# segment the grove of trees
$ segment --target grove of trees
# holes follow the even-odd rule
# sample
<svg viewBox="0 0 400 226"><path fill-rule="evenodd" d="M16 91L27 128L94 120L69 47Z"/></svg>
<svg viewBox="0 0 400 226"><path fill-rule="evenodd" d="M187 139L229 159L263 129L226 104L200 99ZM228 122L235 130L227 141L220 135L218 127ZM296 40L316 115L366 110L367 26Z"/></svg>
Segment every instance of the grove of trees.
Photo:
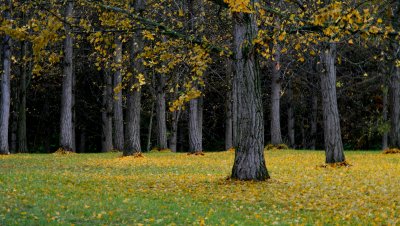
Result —
<svg viewBox="0 0 400 226"><path fill-rule="evenodd" d="M336 1L282 0L267 1L249 0L128 0L112 1L90 0L6 0L1 3L0 31L1 45L0 154L26 152L97 152L122 151L124 156L135 155L153 148L161 150L184 151L199 155L205 150L235 149L235 158L231 177L242 180L265 180L269 177L264 156L264 145L287 143L291 148L306 149L325 149L327 163L346 163L344 149L371 149L400 148L400 0L377 1L369 0Z"/></svg>

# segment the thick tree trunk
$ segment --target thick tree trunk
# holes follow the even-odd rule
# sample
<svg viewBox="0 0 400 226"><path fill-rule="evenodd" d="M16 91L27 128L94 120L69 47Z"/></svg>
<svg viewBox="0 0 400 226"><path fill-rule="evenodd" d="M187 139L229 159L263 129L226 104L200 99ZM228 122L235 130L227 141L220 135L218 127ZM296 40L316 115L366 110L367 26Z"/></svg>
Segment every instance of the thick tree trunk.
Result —
<svg viewBox="0 0 400 226"><path fill-rule="evenodd" d="M257 34L257 29L256 16L253 14L233 13L234 25L234 29L233 33L234 41L234 63L235 67L234 82L237 86L237 117L238 123L237 128L237 145L235 153L235 158L231 177L235 179L244 180L267 180L269 176L265 163L264 154L264 127L260 80L260 73L258 61L256 56L256 52L252 43Z"/></svg>
<svg viewBox="0 0 400 226"><path fill-rule="evenodd" d="M140 135L140 124L141 96L141 92L140 87L129 90L127 96L127 114L126 118L125 143L123 154L125 156L133 155L141 152ZM132 40L132 47L131 54L132 54L131 58L134 62L133 63L133 67L135 71L139 73L143 73L143 67L140 62L136 59L137 54L141 52L144 46L144 42L142 38L141 30L138 30L135 36ZM132 78L132 85L138 82L136 78Z"/></svg>
<svg viewBox="0 0 400 226"><path fill-rule="evenodd" d="M114 148L119 151L122 151L124 148L124 124L123 119L122 96L122 77L120 69L117 69L114 75L114 80L113 78L114 86L114 104L113 108L114 128L115 129L114 134ZM115 39L116 48L115 53L115 61L119 68L122 61L122 43L118 36Z"/></svg>
<svg viewBox="0 0 400 226"><path fill-rule="evenodd" d="M27 148L26 125L26 101L27 83L27 79L28 75L27 74L31 71L28 65L24 63L21 68L20 86L19 84L20 89L18 113L18 147L18 152L23 153L28 152ZM22 49L21 57L23 61L23 58L28 56L28 42L24 41L23 43L22 41L21 51Z"/></svg>
<svg viewBox="0 0 400 226"><path fill-rule="evenodd" d="M167 149L168 147L167 140L167 136L166 115L166 104L165 83L165 79L163 75L158 75L156 76L157 84L157 106L156 110L157 118L157 144L159 149Z"/></svg>
<svg viewBox="0 0 400 226"><path fill-rule="evenodd" d="M293 92L292 82L290 79L289 83L288 92L288 108L287 112L288 118L288 131L289 145L291 148L295 148L295 124L294 111Z"/></svg>
<svg viewBox="0 0 400 226"><path fill-rule="evenodd" d="M103 99L102 123L102 152L108 152L113 150L112 127L112 121L113 103L112 99L113 95L112 90L112 78L110 74L105 72L104 75Z"/></svg>
<svg viewBox="0 0 400 226"><path fill-rule="evenodd" d="M72 97L73 75L73 39L70 33L70 28L68 24L65 25L66 32L66 36L64 46L64 62L63 75L62 90L61 105L60 140L60 146L66 151L74 151L73 137L72 106ZM66 9L66 17L69 18L73 16L73 1L71 0L67 2Z"/></svg>
<svg viewBox="0 0 400 226"><path fill-rule="evenodd" d="M194 99L190 101L189 118L189 148L191 153L201 152L202 150L201 130L201 126L199 118L199 99Z"/></svg>
<svg viewBox="0 0 400 226"><path fill-rule="evenodd" d="M324 134L326 158L326 163L333 163L344 162L345 160L342 141L341 132L339 115L337 102L336 87L336 68L335 64L336 52L336 43L330 43L323 51L321 58L323 66L324 73L321 74L321 83L323 106L324 130Z"/></svg>
<svg viewBox="0 0 400 226"><path fill-rule="evenodd" d="M0 107L0 154L9 154L9 145L8 141L10 109L10 88L11 66L11 52L12 42L10 36L5 35L3 41L3 50L2 48L3 56L3 69L1 79L0 94L1 92ZM5 10L4 15L6 19L10 19L10 14L9 10ZM10 6L12 1L8 0L5 2L6 6Z"/></svg>
<svg viewBox="0 0 400 226"><path fill-rule="evenodd" d="M280 78L281 74L280 67L280 47L277 43L274 47L275 47L274 60L272 63L271 94L271 144L275 145L283 143L282 142L281 130L280 123L280 103L281 83Z"/></svg>

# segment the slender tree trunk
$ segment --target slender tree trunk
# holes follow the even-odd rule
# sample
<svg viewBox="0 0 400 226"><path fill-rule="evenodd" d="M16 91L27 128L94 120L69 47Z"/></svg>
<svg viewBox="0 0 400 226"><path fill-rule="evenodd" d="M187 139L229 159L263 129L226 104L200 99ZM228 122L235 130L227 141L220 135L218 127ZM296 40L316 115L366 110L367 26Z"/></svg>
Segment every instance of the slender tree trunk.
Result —
<svg viewBox="0 0 400 226"><path fill-rule="evenodd" d="M295 122L294 111L293 106L294 108L293 95L293 91L292 82L290 79L289 83L288 92L288 108L287 112L288 118L288 131L289 145L291 148L295 148Z"/></svg>
<svg viewBox="0 0 400 226"><path fill-rule="evenodd" d="M231 60L227 60L226 65L227 69L226 67L227 74L226 78L228 82L228 87L230 87L226 94L225 111L226 115L225 124L225 150L227 150L234 147L233 140L233 88L233 84L232 77L233 73L232 68L232 62Z"/></svg>
<svg viewBox="0 0 400 226"><path fill-rule="evenodd" d="M146 150L149 151L151 150L151 146L152 130L153 125L154 111L154 102L153 100L152 104L150 116L150 119L148 127L148 133Z"/></svg>
<svg viewBox="0 0 400 226"><path fill-rule="evenodd" d="M231 177L235 179L244 180L264 180L270 178L265 164L264 153L264 127L260 79L260 71L258 61L256 56L256 52L252 43L257 34L257 26L255 14L233 13L234 25L233 38L234 36L234 63L235 67L234 82L237 86L237 117L238 123L237 128L237 145L235 153L235 158ZM250 2L254 5L254 0Z"/></svg>
<svg viewBox="0 0 400 226"><path fill-rule="evenodd" d="M5 34L3 41L3 50L2 48L3 56L3 70L1 78L1 82L0 91L1 95L0 104L0 154L9 154L9 145L8 141L10 109L10 88L11 66L11 51L12 44L11 37ZM9 10L4 10L4 18L10 19L10 14ZM5 0L5 6L7 7L11 5L11 0Z"/></svg>
<svg viewBox="0 0 400 226"><path fill-rule="evenodd" d="M64 60L63 77L62 88L61 107L60 140L60 146L66 151L74 151L73 137L72 106L73 72L73 39L70 33L70 28L67 23L65 26L66 36L64 46ZM73 0L68 0L66 7L66 17L70 19L73 15Z"/></svg>
<svg viewBox="0 0 400 226"><path fill-rule="evenodd" d="M235 147L236 148L238 144L238 133L237 135L238 127L238 90L237 86L238 86L237 82L235 78L235 73L233 73L232 80L232 93L231 91L232 99L232 139L233 147Z"/></svg>
<svg viewBox="0 0 400 226"><path fill-rule="evenodd" d="M178 129L178 125L179 119L181 112L179 111L175 111L173 112L172 113L171 133L171 136L169 142L169 148L172 152L176 152L177 150L177 143Z"/></svg>
<svg viewBox="0 0 400 226"><path fill-rule="evenodd" d="M400 60L400 46L397 40L392 40L390 46L393 51L393 61L391 70L390 93L390 137L390 147L396 148L400 148L400 67L396 67L395 64L396 60ZM400 0L397 0L393 9L394 15L392 19L392 24L394 29L398 31L400 28Z"/></svg>
<svg viewBox="0 0 400 226"><path fill-rule="evenodd" d="M81 129L80 138L80 145L79 152L81 153L85 153L86 151L86 133L85 128L83 128Z"/></svg>
<svg viewBox="0 0 400 226"><path fill-rule="evenodd" d="M315 150L316 148L317 129L318 117L318 95L315 93L312 97L312 102L311 125L311 136L310 149Z"/></svg>
<svg viewBox="0 0 400 226"><path fill-rule="evenodd" d="M157 106L156 110L157 118L157 144L159 149L166 149L168 148L167 137L166 114L166 106L165 81L165 77L162 75L158 75L156 76L157 84Z"/></svg>
<svg viewBox="0 0 400 226"><path fill-rule="evenodd" d="M227 150L233 147L233 139L232 137L233 133L232 122L233 124L232 115L232 96L231 91L228 91L226 96L227 96L225 106L226 111L225 128L225 150Z"/></svg>
<svg viewBox="0 0 400 226"><path fill-rule="evenodd" d="M280 123L280 101L281 83L280 78L281 74L280 67L280 47L277 43L274 47L275 47L274 59L272 67L272 71L271 92L271 144L275 145L283 143L282 142L281 130Z"/></svg>
<svg viewBox="0 0 400 226"><path fill-rule="evenodd" d="M76 111L75 107L76 101L75 97L76 91L76 77L75 68L75 64L73 65L72 82L72 105L71 103L72 109L72 148L75 152L76 148ZM74 51L73 59L75 59L75 53Z"/></svg>
<svg viewBox="0 0 400 226"><path fill-rule="evenodd" d="M382 115L383 123L386 123L388 118L388 91L386 87L387 86L384 86L383 91L383 104ZM383 150L388 148L388 132L386 131L384 131L382 135L382 148Z"/></svg>
<svg viewBox="0 0 400 226"><path fill-rule="evenodd" d="M122 77L120 69L117 69L114 75L114 80L113 78L114 86L114 106L113 110L114 126L115 130L114 135L114 148L119 151L122 151L124 148L124 124L123 119L122 96ZM121 67L122 57L122 42L117 35L115 39L116 48L115 51L115 61L119 68Z"/></svg>
<svg viewBox="0 0 400 226"><path fill-rule="evenodd" d="M18 147L18 152L23 153L28 152L27 148L26 125L26 103L27 81L27 74L31 71L28 65L29 64L24 63L21 68L20 87L19 103L18 112ZM22 52L21 55L22 57L21 62L25 61L24 60L23 58L28 56L28 42L24 41L23 40L21 48Z"/></svg>
<svg viewBox="0 0 400 226"><path fill-rule="evenodd" d="M112 95L113 97L112 88L112 78L110 74L105 72L104 75L103 99L102 123L102 152L108 152L113 150L112 135L113 135L112 130L112 118L113 106Z"/></svg>
<svg viewBox="0 0 400 226"><path fill-rule="evenodd" d="M336 54L336 43L330 43L323 51L321 58L322 60L324 73L322 73L321 78L321 84L323 104L324 132L325 147L326 157L326 163L333 163L344 162L345 158L342 141L340 125L340 121L337 102L336 87L336 68L335 64Z"/></svg>

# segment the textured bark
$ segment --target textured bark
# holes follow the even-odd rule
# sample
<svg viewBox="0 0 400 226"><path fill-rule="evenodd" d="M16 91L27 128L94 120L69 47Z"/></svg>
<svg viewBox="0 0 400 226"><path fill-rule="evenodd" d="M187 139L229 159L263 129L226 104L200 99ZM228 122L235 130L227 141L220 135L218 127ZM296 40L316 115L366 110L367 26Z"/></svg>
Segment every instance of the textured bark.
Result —
<svg viewBox="0 0 400 226"><path fill-rule="evenodd" d="M113 103L112 99L113 95L112 90L112 78L110 74L108 73L104 73L104 77L103 98L102 121L102 152L108 152L113 150L112 135L113 134L112 127L112 121Z"/></svg>
<svg viewBox="0 0 400 226"><path fill-rule="evenodd" d="M72 97L73 75L73 39L70 33L70 28L68 24L65 25L66 35L64 46L64 60L63 75L62 90L61 105L60 140L60 145L64 150L69 151L74 151L73 138L73 132L72 125L73 127L72 116ZM69 18L73 16L73 1L67 1L66 10L66 17Z"/></svg>
<svg viewBox="0 0 400 226"><path fill-rule="evenodd" d="M199 127L201 126L199 123L199 99L194 99L190 101L189 118L189 148L191 153L200 152L202 151L201 131Z"/></svg>
<svg viewBox="0 0 400 226"><path fill-rule="evenodd" d="M1 94L0 99L0 154L9 154L9 145L8 141L10 109L10 88L11 66L11 52L12 42L10 36L5 35L3 41L3 50L2 48L3 55L2 60L3 58L3 72L1 76L1 80L0 91ZM6 9L4 13L4 18L10 19L10 12ZM11 6L11 2L12 1L8 0L4 2L7 6Z"/></svg>
<svg viewBox="0 0 400 226"><path fill-rule="evenodd" d="M21 74L19 88L20 86L19 93L18 119L18 152L23 153L27 152L28 151L27 147L26 124L26 99L27 85L27 81L28 73L30 74L31 69L30 71L29 65L25 64L24 63L21 67ZM28 56L28 42L24 41L23 43L22 41L21 51L22 49L21 56L22 60L24 59L23 58Z"/></svg>
<svg viewBox="0 0 400 226"><path fill-rule="evenodd" d="M324 138L326 157L326 163L334 163L341 162L345 161L341 133L340 122L337 102L336 87L336 68L335 64L336 52L336 43L330 43L323 51L321 58L323 66L324 73L321 74L321 83L323 106L324 134Z"/></svg>
<svg viewBox="0 0 400 226"><path fill-rule="evenodd" d="M141 99L141 92L140 88L134 88L129 90L127 94L127 113L126 117L125 140L125 144L123 154L125 156L133 155L137 153L141 152L140 133L140 121ZM133 67L136 72L140 73L144 72L142 64L136 58L137 54L141 52L144 46L144 42L142 38L141 30L138 30L135 35L132 41L131 59L135 59L133 63ZM139 11L144 6L137 5L135 9ZM136 78L132 78L132 85L138 82Z"/></svg>
<svg viewBox="0 0 400 226"><path fill-rule="evenodd" d="M280 73L281 75L280 66L280 48L279 44L274 45L275 50L274 57L274 61L272 62L271 95L271 144L275 145L283 143L282 142L281 130L280 123L280 98L281 88Z"/></svg>
<svg viewBox="0 0 400 226"><path fill-rule="evenodd" d="M123 119L122 96L122 89L116 87L121 87L122 85L122 77L120 69L115 71L113 80L114 84L114 104L113 108L114 128L114 148L117 150L122 151L124 148L124 125ZM120 64L122 60L122 43L117 36L115 39L116 48L115 53L115 59L114 59L117 64Z"/></svg>
<svg viewBox="0 0 400 226"><path fill-rule="evenodd" d="M156 77L157 83L157 102L156 106L157 126L157 144L158 148L162 149L166 149L168 148L167 139L167 135L166 114L166 104L165 83L165 79L163 75L159 75Z"/></svg>
<svg viewBox="0 0 400 226"><path fill-rule="evenodd" d="M244 180L267 180L269 177L265 163L263 148L264 148L264 127L260 80L260 74L259 65L256 56L256 52L252 43L257 34L256 16L252 14L233 13L234 25L234 29L233 33L234 41L234 63L235 67L234 78L234 82L237 87L237 117L238 123L237 128L237 145L235 153L235 158L231 177L235 179Z"/></svg>
<svg viewBox="0 0 400 226"><path fill-rule="evenodd" d="M293 92L292 82L290 79L288 89L288 108L287 112L288 118L288 131L289 145L291 148L295 148L295 124L294 111Z"/></svg>

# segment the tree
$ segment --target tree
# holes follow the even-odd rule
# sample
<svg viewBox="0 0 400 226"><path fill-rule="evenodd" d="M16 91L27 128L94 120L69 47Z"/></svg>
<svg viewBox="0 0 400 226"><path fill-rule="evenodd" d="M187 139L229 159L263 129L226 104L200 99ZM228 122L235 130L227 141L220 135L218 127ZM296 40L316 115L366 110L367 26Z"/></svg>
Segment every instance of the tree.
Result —
<svg viewBox="0 0 400 226"><path fill-rule="evenodd" d="M336 89L336 68L335 64L336 56L336 43L327 43L321 54L321 62L323 66L323 70L321 76L321 83L323 111L324 131L325 146L326 158L326 163L337 163L344 162L345 158L343 148L341 132L340 125L340 121L337 102Z"/></svg>
<svg viewBox="0 0 400 226"><path fill-rule="evenodd" d="M166 107L165 78L163 75L159 75L156 77L157 83L157 88L156 93L157 91L156 99L157 103L156 105L157 127L157 144L159 149L161 150L166 149L168 148L167 139L167 135L166 114Z"/></svg>
<svg viewBox="0 0 400 226"><path fill-rule="evenodd" d="M1 78L1 82L0 91L1 93L0 106L0 154L9 154L9 147L8 138L10 110L10 89L11 67L12 43L11 37L9 35L5 35L3 39L3 50L2 48L3 55L2 60L3 58L3 72ZM6 9L4 12L4 16L7 20L11 20L11 15L10 11L11 7L11 0L7 0L4 2L4 6Z"/></svg>
<svg viewBox="0 0 400 226"><path fill-rule="evenodd" d="M233 12L234 27L233 32L234 41L233 45L234 69L234 76L233 80L237 89L237 144L235 154L235 158L231 177L235 179L244 180L264 180L270 178L265 164L264 153L264 128L260 81L260 72L258 60L254 49L253 40L257 34L257 19L255 14L239 12ZM250 4L254 7L256 1L252 0Z"/></svg>
<svg viewBox="0 0 400 226"><path fill-rule="evenodd" d="M63 76L61 106L60 134L60 145L63 150L68 151L74 152L73 136L72 107L72 103L73 71L73 39L70 28L70 26L67 22L65 25L65 32L64 55ZM74 3L72 0L68 0L66 4L65 12L65 16L69 21L73 16L73 9Z"/></svg>
<svg viewBox="0 0 400 226"><path fill-rule="evenodd" d="M122 59L122 42L118 36L115 39L115 46L116 44L115 53L115 62L119 68L114 72L114 76L113 80L114 84L114 104L113 108L114 130L115 128L114 137L114 148L120 151L124 149L124 128L123 113L122 100L123 102L122 95L122 75L120 70Z"/></svg>
<svg viewBox="0 0 400 226"><path fill-rule="evenodd" d="M103 92L103 99L102 120L102 152L107 152L113 150L112 135L112 109L113 105L112 96L113 98L112 89L112 78L110 74L106 72L103 72L104 81Z"/></svg>

